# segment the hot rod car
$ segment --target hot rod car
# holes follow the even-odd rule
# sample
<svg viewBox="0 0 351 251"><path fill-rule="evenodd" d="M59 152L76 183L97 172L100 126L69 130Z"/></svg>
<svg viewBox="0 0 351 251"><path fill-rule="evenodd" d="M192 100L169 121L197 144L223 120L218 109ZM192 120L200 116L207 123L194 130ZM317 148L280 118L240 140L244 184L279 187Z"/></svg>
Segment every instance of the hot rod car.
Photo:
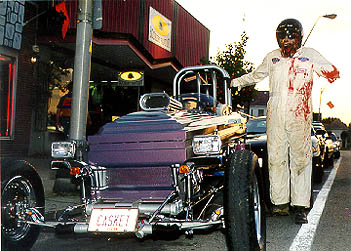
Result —
<svg viewBox="0 0 351 251"><path fill-rule="evenodd" d="M8 247L17 246L31 247L37 239L41 227L52 227L59 233L119 233L134 232L138 238L165 233L171 234L184 233L191 238L195 231L224 229L229 250L265 250L266 231L262 181L258 159L245 142L246 119L237 112L233 112L231 106L231 92L228 86L230 77L226 71L215 65L187 67L177 73L173 82L173 97L169 96L165 93L153 93L143 95L140 100L141 111L128 114L103 126L96 135L88 137L87 158L77 157L76 150L78 141L52 142L52 169L69 169L71 174L80 181L81 205L68 207L64 210L57 213L55 221L49 220L44 216L45 199L42 184L38 175L30 163L19 160L4 161L1 168L2 206L2 243Z"/></svg>

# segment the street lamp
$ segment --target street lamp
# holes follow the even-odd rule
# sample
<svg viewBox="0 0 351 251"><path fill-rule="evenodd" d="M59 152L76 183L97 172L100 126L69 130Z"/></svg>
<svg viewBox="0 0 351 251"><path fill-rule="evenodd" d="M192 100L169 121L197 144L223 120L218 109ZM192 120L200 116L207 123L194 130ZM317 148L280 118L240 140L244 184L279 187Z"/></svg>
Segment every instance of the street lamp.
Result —
<svg viewBox="0 0 351 251"><path fill-rule="evenodd" d="M314 28L321 17L327 18L330 19L334 19L338 16L335 14L325 14L327 15L319 16L317 19L307 36L303 44L303 47L311 34ZM322 89L321 87L320 96L319 108L319 112L318 114L320 120L321 118L321 98L324 91L328 84L328 82Z"/></svg>
<svg viewBox="0 0 351 251"><path fill-rule="evenodd" d="M319 16L314 24L307 37L303 44L303 46L304 46L309 37L317 23L320 18L322 17L330 19L334 19L338 16L335 14L325 14L327 15Z"/></svg>

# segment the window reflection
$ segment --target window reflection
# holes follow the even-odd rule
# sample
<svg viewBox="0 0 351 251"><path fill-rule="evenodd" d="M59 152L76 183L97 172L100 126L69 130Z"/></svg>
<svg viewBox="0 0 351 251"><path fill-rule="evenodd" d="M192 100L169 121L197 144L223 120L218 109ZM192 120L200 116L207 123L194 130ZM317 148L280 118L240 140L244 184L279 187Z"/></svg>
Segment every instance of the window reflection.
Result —
<svg viewBox="0 0 351 251"><path fill-rule="evenodd" d="M11 137L13 133L13 125L14 117L13 119L14 109L14 87L15 65L15 59L11 57L4 55L0 54L0 137Z"/></svg>

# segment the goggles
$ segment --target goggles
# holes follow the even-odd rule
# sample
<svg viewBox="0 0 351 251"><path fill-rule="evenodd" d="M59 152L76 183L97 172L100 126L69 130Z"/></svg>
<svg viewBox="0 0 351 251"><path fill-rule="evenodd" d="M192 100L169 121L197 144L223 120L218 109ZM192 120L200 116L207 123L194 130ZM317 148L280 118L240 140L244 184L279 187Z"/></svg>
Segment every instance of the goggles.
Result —
<svg viewBox="0 0 351 251"><path fill-rule="evenodd" d="M279 39L286 39L284 38L288 37L288 39L294 39L298 38L298 34L294 33L290 34L288 33L282 32L277 34Z"/></svg>

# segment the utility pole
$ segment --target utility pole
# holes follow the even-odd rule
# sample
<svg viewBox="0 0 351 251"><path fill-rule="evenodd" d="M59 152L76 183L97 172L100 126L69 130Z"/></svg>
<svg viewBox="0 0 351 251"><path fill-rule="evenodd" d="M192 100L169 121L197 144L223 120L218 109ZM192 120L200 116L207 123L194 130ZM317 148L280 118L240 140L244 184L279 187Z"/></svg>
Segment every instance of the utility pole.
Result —
<svg viewBox="0 0 351 251"><path fill-rule="evenodd" d="M88 109L89 85L91 65L92 43L92 31L93 9L93 0L79 0L78 15L77 21L76 44L73 81L72 108L70 123L70 139L76 141L77 145L77 158L81 160L85 159L87 142L86 137L86 126Z"/></svg>

